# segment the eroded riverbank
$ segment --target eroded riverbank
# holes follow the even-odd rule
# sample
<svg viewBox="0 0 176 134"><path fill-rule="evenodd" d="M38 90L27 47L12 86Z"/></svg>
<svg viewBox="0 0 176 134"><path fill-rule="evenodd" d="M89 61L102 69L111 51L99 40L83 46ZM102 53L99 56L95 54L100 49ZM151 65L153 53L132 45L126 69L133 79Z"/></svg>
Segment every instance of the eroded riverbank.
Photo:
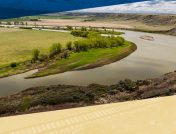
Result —
<svg viewBox="0 0 176 134"><path fill-rule="evenodd" d="M133 81L127 79L116 84L108 86L106 85L92 84L88 86L74 86L68 85L46 86L36 87L27 89L14 95L8 96L9 97L0 98L0 116L5 116L30 113L62 109L87 106L103 104L120 102L133 100L137 100L150 98L154 97L174 95L176 94L176 72L172 72L164 75L160 77L153 79Z"/></svg>

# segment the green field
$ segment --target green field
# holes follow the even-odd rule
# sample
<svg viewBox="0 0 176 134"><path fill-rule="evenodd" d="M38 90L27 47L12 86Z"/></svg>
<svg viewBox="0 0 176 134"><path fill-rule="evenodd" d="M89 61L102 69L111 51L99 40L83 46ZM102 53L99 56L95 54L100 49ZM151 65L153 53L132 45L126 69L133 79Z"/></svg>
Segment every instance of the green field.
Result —
<svg viewBox="0 0 176 134"><path fill-rule="evenodd" d="M112 48L108 48L102 49L103 48L96 49L92 49L86 52L74 53L67 59L63 59L48 67L28 77L28 78L41 77L53 74L60 73L72 70L88 69L102 66L119 60L127 56L136 50L136 46L132 43L127 42L122 46Z"/></svg>
<svg viewBox="0 0 176 134"><path fill-rule="evenodd" d="M0 67L2 67L8 65L13 62L21 62L32 59L31 58L32 52L32 50L36 48L40 50L42 54L43 53L48 53L48 48L54 43L60 42L63 46L64 45L69 41L73 41L79 39L81 39L80 38L72 36L71 34L67 33L52 32L46 31L26 30L18 29L14 29L0 28Z"/></svg>

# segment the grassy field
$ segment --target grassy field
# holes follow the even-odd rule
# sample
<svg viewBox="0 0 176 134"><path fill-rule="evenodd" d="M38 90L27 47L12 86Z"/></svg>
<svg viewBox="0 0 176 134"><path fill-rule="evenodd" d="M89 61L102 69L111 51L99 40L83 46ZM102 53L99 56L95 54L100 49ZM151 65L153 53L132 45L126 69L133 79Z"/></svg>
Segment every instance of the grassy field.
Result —
<svg viewBox="0 0 176 134"><path fill-rule="evenodd" d="M71 54L67 59L60 59L60 54L58 58L51 59L46 62L39 62L31 64L30 60L32 59L32 49L39 49L42 54L49 54L49 49L53 43L61 43L64 48L68 41L73 41L82 39L82 37L75 37L68 33L55 32L45 31L30 30L14 29L0 28L0 58L1 56L0 63L0 77L4 77L6 76L13 75L25 72L33 69L40 68L38 72L28 78L47 76L48 75L65 72L67 71L79 69L86 69L93 68L105 65L114 62L123 58L127 56L133 52L136 48L135 44L125 41L121 46L109 48L93 48L87 51L82 51L77 53L73 52ZM10 64L14 62L18 65L15 67L11 67Z"/></svg>
<svg viewBox="0 0 176 134"><path fill-rule="evenodd" d="M90 49L90 50L86 52L74 53L67 59L63 59L50 66L45 69L43 69L40 71L27 78L29 78L40 77L58 73L67 72L65 71L75 70L88 69L98 67L114 62L123 58L127 56L133 52L134 50L135 52L136 47L134 44L127 42L122 46L111 48L101 49L103 48L95 49Z"/></svg>
<svg viewBox="0 0 176 134"><path fill-rule="evenodd" d="M36 48L40 50L42 54L43 53L48 53L48 48L54 43L60 42L63 46L64 45L69 41L73 41L81 38L75 37L68 33L61 33L57 32L41 31L30 30L14 29L0 28L0 67L2 67L8 65L13 62L21 62L32 59L31 58L32 52L32 50Z"/></svg>

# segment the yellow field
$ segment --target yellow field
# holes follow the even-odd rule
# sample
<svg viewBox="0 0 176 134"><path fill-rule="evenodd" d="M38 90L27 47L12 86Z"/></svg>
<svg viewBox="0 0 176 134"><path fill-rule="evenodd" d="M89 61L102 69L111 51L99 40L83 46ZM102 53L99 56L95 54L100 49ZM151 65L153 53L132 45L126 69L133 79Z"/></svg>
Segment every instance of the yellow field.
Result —
<svg viewBox="0 0 176 134"><path fill-rule="evenodd" d="M68 33L52 32L46 31L26 30L18 29L14 29L0 28L0 67L11 63L14 62L19 62L31 59L31 56L32 50L36 48L40 50L42 54L43 53L47 53L48 52L48 48L54 43L56 43L58 42L64 45L65 45L67 41L73 41L79 39L75 37Z"/></svg>

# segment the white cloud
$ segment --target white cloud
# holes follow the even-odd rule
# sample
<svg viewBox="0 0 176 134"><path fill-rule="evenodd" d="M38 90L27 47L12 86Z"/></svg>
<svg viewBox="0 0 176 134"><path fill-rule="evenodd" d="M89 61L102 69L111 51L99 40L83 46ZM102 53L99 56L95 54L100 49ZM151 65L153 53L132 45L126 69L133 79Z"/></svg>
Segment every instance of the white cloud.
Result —
<svg viewBox="0 0 176 134"><path fill-rule="evenodd" d="M176 1L174 0L155 0L151 1L147 1L131 3L118 5L102 7L100 7L88 9L79 10L79 11L84 12L94 12L103 13L101 12L108 13L159 13L176 14Z"/></svg>

